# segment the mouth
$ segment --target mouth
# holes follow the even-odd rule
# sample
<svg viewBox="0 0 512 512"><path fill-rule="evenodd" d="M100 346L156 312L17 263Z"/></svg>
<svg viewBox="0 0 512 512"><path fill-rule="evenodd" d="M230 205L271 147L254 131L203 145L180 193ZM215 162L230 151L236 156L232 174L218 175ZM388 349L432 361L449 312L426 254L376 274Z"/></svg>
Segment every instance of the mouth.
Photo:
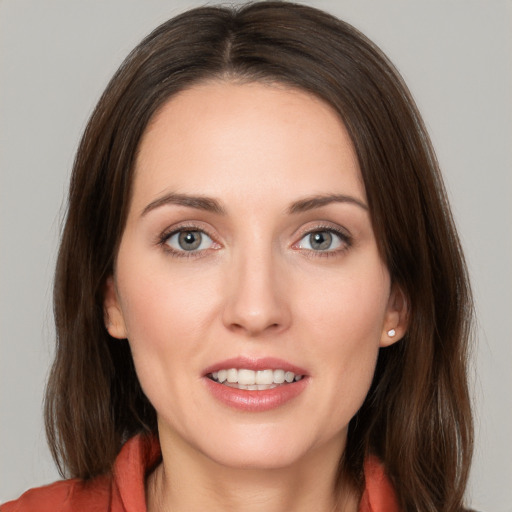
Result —
<svg viewBox="0 0 512 512"><path fill-rule="evenodd" d="M277 369L269 369L255 370L243 368L229 368L216 371L207 374L207 377L215 382L231 388L253 391L262 391L267 390L297 382L303 379L304 375L295 373L291 371L279 368Z"/></svg>
<svg viewBox="0 0 512 512"><path fill-rule="evenodd" d="M310 380L306 371L283 360L274 358L253 359L242 357L227 360L207 368L203 374L206 387L214 398L231 408L246 412L262 412L278 408L289 402L291 402L304 392Z"/></svg>

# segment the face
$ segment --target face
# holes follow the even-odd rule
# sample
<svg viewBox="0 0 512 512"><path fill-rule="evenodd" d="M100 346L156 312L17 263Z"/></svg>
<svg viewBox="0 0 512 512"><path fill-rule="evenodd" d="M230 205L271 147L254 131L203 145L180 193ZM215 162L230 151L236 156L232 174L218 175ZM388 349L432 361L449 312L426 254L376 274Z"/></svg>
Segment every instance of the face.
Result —
<svg viewBox="0 0 512 512"><path fill-rule="evenodd" d="M275 85L210 82L189 89L172 98L157 114L143 136L135 170L132 200L113 275L106 285L105 308L109 333L118 338L128 338L141 386L157 412L161 442L227 466L265 468L288 466L326 450L341 456L349 422L363 403L371 383L379 348L401 338L402 304L377 249L357 159L343 123L329 106L307 93Z"/></svg>

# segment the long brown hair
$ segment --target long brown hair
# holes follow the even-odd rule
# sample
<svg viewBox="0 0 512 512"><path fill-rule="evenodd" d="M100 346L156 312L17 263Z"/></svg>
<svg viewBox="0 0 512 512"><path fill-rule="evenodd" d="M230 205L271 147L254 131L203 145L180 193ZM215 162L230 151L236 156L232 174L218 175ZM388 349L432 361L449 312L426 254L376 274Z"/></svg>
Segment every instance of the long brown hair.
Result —
<svg viewBox="0 0 512 512"><path fill-rule="evenodd" d="M54 303L58 347L46 394L46 424L50 446L62 473L87 479L108 471L123 442L139 432L156 432L156 415L138 383L127 342L111 339L103 324L103 292L106 278L111 275L129 204L134 164L140 139L152 116L171 96L193 84L213 78L251 82L277 82L311 92L331 105L339 114L351 136L359 161L379 249L393 280L405 293L409 306L409 328L404 340L380 351L373 385L360 411L351 421L346 450L339 471L362 487L362 462L370 452L383 460L404 511L460 511L472 454L472 424L467 382L467 358L473 305L465 265L433 149L417 109L398 72L375 45L351 26L319 10L286 2L260 2L236 8L205 7L189 11L159 26L127 58L108 85L90 120L77 153L71 180L67 217L62 237L55 278Z"/></svg>

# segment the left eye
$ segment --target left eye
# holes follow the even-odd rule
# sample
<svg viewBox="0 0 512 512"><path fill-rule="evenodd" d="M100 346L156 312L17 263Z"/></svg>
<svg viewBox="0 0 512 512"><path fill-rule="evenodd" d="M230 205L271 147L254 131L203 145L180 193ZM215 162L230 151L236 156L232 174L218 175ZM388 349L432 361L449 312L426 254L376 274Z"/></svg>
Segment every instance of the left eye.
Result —
<svg viewBox="0 0 512 512"><path fill-rule="evenodd" d="M212 247L214 243L212 239L208 235L201 231L195 230L182 230L174 233L164 242L174 250L181 252L185 251L187 252L204 250Z"/></svg>
<svg viewBox="0 0 512 512"><path fill-rule="evenodd" d="M298 248L316 251L331 251L340 248L345 242L342 237L342 236L332 231L323 230L309 233L302 238L297 245Z"/></svg>

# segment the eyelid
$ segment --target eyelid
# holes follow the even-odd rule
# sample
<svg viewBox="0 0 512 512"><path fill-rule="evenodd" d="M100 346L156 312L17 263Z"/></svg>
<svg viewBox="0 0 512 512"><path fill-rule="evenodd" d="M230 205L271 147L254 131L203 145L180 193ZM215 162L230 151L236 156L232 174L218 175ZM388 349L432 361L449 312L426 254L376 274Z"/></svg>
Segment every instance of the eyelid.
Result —
<svg viewBox="0 0 512 512"><path fill-rule="evenodd" d="M336 254L344 251L353 245L353 240L351 234L345 229L339 226L334 226L328 223L324 223L313 226L309 225L300 230L297 241L292 244L292 248L305 251L320 256L327 256ZM340 238L341 242L343 246L340 248L323 250L325 251L303 248L299 247L300 242L307 236L323 231L329 232Z"/></svg>
<svg viewBox="0 0 512 512"><path fill-rule="evenodd" d="M222 245L218 240L217 236L212 234L210 229L201 222L191 221L187 221L172 225L163 230L157 237L155 244L161 246L166 251L174 255L184 257L198 257L202 255L207 251L220 249ZM352 246L353 242L353 237L347 229L337 225L333 225L328 221L313 225L309 224L301 228L295 237L296 241L291 246L291 248L314 254L318 256L326 256L335 255L346 250ZM215 246L210 248L190 251L182 251L174 249L167 244L168 239L178 233L184 231L196 231L204 234L210 238ZM334 249L321 250L305 249L298 246L302 239L310 234L325 231L332 233L340 239L343 247Z"/></svg>
<svg viewBox="0 0 512 512"><path fill-rule="evenodd" d="M351 240L352 236L349 230L341 226L332 223L328 221L319 221L316 223L308 223L304 226L299 229L296 235L297 238L301 238L309 234L321 231L327 231L332 232L347 240Z"/></svg>
<svg viewBox="0 0 512 512"><path fill-rule="evenodd" d="M207 251L221 248L221 244L217 241L217 237L211 234L210 230L203 226L202 223L188 222L175 224L166 228L158 235L155 243L163 248L167 252L178 257L199 257ZM216 247L191 251L179 250L173 248L167 244L168 240L173 236L181 232L199 232L205 235L212 240L213 243Z"/></svg>
<svg viewBox="0 0 512 512"><path fill-rule="evenodd" d="M211 248L215 243L211 237L206 233L202 231L194 230L179 230L166 238L165 243L168 246L172 249L178 252L191 253L198 253ZM188 250L181 247L179 247L180 243L180 239L182 234L193 234L199 234L199 246L196 248ZM206 247L201 247L204 245L211 245L212 246ZM177 241L178 248L175 246ZM171 241L175 242L173 245Z"/></svg>

